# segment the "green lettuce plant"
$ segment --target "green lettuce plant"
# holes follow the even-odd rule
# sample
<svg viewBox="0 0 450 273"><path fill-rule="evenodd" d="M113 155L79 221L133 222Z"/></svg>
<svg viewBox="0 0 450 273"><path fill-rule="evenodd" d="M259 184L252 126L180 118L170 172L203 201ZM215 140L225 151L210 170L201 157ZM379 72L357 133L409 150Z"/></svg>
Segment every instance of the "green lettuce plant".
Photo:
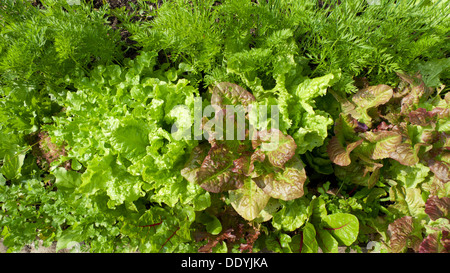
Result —
<svg viewBox="0 0 450 273"><path fill-rule="evenodd" d="M449 252L449 130L448 59L448 1L315 1L157 1L138 1L116 9L125 1L79 1L19 1L5 0L0 9L0 236L9 253L41 239L47 247L57 240L57 249L77 247L89 252L296 252L338 252L343 247L361 252L367 242L380 252ZM402 70L412 74L419 70L421 76L395 75ZM131 43L135 54L126 53ZM132 60L122 57L133 54Z"/></svg>

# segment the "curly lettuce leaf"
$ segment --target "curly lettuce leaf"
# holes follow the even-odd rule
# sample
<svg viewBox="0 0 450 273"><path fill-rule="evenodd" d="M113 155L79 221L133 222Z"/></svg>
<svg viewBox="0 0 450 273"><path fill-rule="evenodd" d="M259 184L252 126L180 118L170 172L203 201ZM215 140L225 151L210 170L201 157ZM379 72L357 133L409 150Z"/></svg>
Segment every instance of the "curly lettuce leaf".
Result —
<svg viewBox="0 0 450 273"><path fill-rule="evenodd" d="M298 156L295 156L285 164L284 169L275 168L269 168L270 171L257 177L253 178L256 183L265 193L274 198L284 200L290 200L302 197L304 193L304 189L303 187L306 180L306 174L303 163Z"/></svg>
<svg viewBox="0 0 450 273"><path fill-rule="evenodd" d="M400 133L393 131L378 131L376 132L368 131L363 134L364 138L370 143L367 148L365 152L367 152L370 158L376 160L381 159L388 158L392 152L396 151L396 147L401 144L402 140L402 136Z"/></svg>
<svg viewBox="0 0 450 273"><path fill-rule="evenodd" d="M333 136L329 142L327 148L328 153L331 161L336 164L340 166L346 166L350 165L351 162L350 153L363 142L363 138L355 142L349 144L345 147L340 143L339 139L335 136Z"/></svg>
<svg viewBox="0 0 450 273"><path fill-rule="evenodd" d="M254 149L259 147L264 153L267 157L268 161L275 167L283 168L285 163L289 161L294 155L296 150L297 145L292 137L288 135L285 135L280 131L276 129L271 129L258 132L257 133L256 139L252 140L252 145Z"/></svg>
<svg viewBox="0 0 450 273"><path fill-rule="evenodd" d="M392 252L397 253L406 251L406 249L410 248L415 250L419 250L420 243L422 238L420 229L417 224L414 223L413 217L409 216L405 216L396 220L388 226L388 231L390 235L389 242L390 247Z"/></svg>
<svg viewBox="0 0 450 273"><path fill-rule="evenodd" d="M391 165L388 171L392 178L403 186L407 188L414 188L418 186L418 185L426 180L429 174L430 168L420 163L413 166L406 166L396 161L392 161Z"/></svg>
<svg viewBox="0 0 450 273"><path fill-rule="evenodd" d="M325 139L328 135L328 131L329 127L333 124L333 121L328 113L320 110L316 110L312 113L306 112L297 116L300 117L300 128L296 129L292 135L297 145L297 154L303 154L307 152L307 151L311 151L315 148L323 145Z"/></svg>
<svg viewBox="0 0 450 273"><path fill-rule="evenodd" d="M233 163L237 156L237 151L225 144L219 144L221 145L214 146L209 150L208 154L203 161L196 178L201 187L210 192L216 193L241 188L244 183L245 176L241 174L232 171L233 169L234 163Z"/></svg>
<svg viewBox="0 0 450 273"><path fill-rule="evenodd" d="M142 187L144 183L139 177L129 174L124 166L117 164L117 157L112 155L108 155L103 157L98 156L91 161L86 170L81 176L81 184L77 189L78 192L89 195L100 194L105 194L109 197L108 206L112 208L125 202L130 205L130 208L133 208L132 202L143 196L144 194Z"/></svg>
<svg viewBox="0 0 450 273"><path fill-rule="evenodd" d="M412 216L419 219L425 215L425 203L422 197L422 193L421 189L417 188L405 188L398 185L390 187L389 194L392 202L396 202L388 207L388 211L389 210L398 215L407 215Z"/></svg>
<svg viewBox="0 0 450 273"><path fill-rule="evenodd" d="M301 227L307 220L311 216L311 211L308 209L309 205L309 200L305 198L298 198L298 199L287 201L280 201L282 208L274 214L271 222L274 227L279 230L293 231Z"/></svg>
<svg viewBox="0 0 450 273"><path fill-rule="evenodd" d="M320 96L324 96L327 92L327 88L334 84L338 81L340 77L340 73L339 72L335 73L330 73L324 76L311 79L306 79L301 83L299 84L293 94L302 101L305 102L310 102L314 99Z"/></svg>
<svg viewBox="0 0 450 273"><path fill-rule="evenodd" d="M120 154L124 155L127 159L132 160L141 156L145 154L146 148L150 143L148 136L151 131L151 127L147 125L145 121L141 121L134 119L128 118L116 129L112 132L110 141L112 145Z"/></svg>
<svg viewBox="0 0 450 273"><path fill-rule="evenodd" d="M440 218L450 218L450 198L448 197L444 197L440 198L434 195L430 196L429 196L425 204L425 212L430 218L430 219L434 221Z"/></svg>
<svg viewBox="0 0 450 273"><path fill-rule="evenodd" d="M247 178L244 183L244 184L240 189L229 191L229 197L231 204L236 211L245 219L249 221L253 220L259 216L261 212L266 206L270 198L262 189L255 184L251 178Z"/></svg>
<svg viewBox="0 0 450 273"><path fill-rule="evenodd" d="M375 86L371 86L360 90L351 97L351 99L355 106L355 110L350 112L353 117L366 124L371 125L372 123L372 119L368 113L369 109L382 105L386 103L390 100L393 95L393 90L390 86L384 85L379 85Z"/></svg>
<svg viewBox="0 0 450 273"><path fill-rule="evenodd" d="M228 82L221 82L214 87L212 91L211 101L211 105L216 105L221 108L225 108L227 104L228 105L242 105L248 107L251 103L255 101L255 97L249 92L240 86L236 84Z"/></svg>
<svg viewBox="0 0 450 273"><path fill-rule="evenodd" d="M441 231L437 231L428 235L422 242L419 247L419 253L450 253L450 231L448 230L443 230Z"/></svg>
<svg viewBox="0 0 450 273"><path fill-rule="evenodd" d="M442 161L432 159L428 159L428 164L430 169L434 174L436 178L437 178L444 183L448 183L450 180L450 163L449 163Z"/></svg>

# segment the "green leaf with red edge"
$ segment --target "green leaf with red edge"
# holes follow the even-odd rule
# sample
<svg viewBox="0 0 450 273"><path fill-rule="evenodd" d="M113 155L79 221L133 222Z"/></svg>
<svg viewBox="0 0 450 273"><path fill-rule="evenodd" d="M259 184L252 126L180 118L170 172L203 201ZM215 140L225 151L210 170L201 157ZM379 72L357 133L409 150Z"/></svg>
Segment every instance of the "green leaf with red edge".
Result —
<svg viewBox="0 0 450 273"><path fill-rule="evenodd" d="M234 168L233 166L232 172L238 173L243 175L250 176L254 169L254 165L252 160L251 157L252 153L248 151L242 154L242 156L235 160L233 162Z"/></svg>
<svg viewBox="0 0 450 273"><path fill-rule="evenodd" d="M234 167L231 171L248 176L255 177L253 176L258 175L254 172L255 168L255 164L254 166L255 161L264 162L265 158L265 155L263 151L259 149L252 154L250 151L244 151L241 156L241 157L233 161Z"/></svg>
<svg viewBox="0 0 450 273"><path fill-rule="evenodd" d="M371 86L360 90L352 96L351 100L359 107L363 109L367 109L381 105L387 103L393 95L393 91L391 87L387 85L379 84L381 85Z"/></svg>
<svg viewBox="0 0 450 273"><path fill-rule="evenodd" d="M247 178L244 183L242 187L236 190L229 191L229 196L231 204L236 211L245 219L249 221L253 220L258 217L260 213L266 206L270 198L270 196L266 194L253 182L251 178Z"/></svg>
<svg viewBox="0 0 450 273"><path fill-rule="evenodd" d="M450 220L450 198L448 197L444 197L440 198L436 196L432 195L433 196L429 196L425 204L425 213L427 213L431 220L435 221L436 220L440 218L449 218Z"/></svg>
<svg viewBox="0 0 450 273"><path fill-rule="evenodd" d="M428 111L424 108L419 108L416 110L411 111L408 115L409 121L409 122L414 125L425 126L435 126L435 117L439 110L439 108L435 108L434 111Z"/></svg>
<svg viewBox="0 0 450 273"><path fill-rule="evenodd" d="M437 178L444 183L446 183L450 181L450 164L446 162L432 159L431 159L429 160L428 161L428 165L430 169L434 174L436 178Z"/></svg>
<svg viewBox="0 0 450 273"><path fill-rule="evenodd" d="M405 216L400 218L389 224L388 229L389 235L390 233L389 244L392 252L396 253L403 252L407 249L411 248L415 250L418 250L421 239L421 227L417 227L412 216Z"/></svg>
<svg viewBox="0 0 450 273"><path fill-rule="evenodd" d="M335 134L339 139L341 143L344 143L345 141L354 142L360 139L357 134L359 132L363 132L367 131L368 127L363 123L358 122L357 120L350 115L341 113L339 117L335 122L334 131Z"/></svg>
<svg viewBox="0 0 450 273"><path fill-rule="evenodd" d="M200 169L202 165L203 161L208 154L208 151L210 147L208 144L204 143L197 146L192 150L191 154L184 167L181 171L181 175L187 180L192 183L195 183L197 180L197 174Z"/></svg>
<svg viewBox="0 0 450 273"><path fill-rule="evenodd" d="M342 166L348 166L351 162L350 153L363 142L363 138L355 142L349 144L345 147L341 144L338 138L339 137L333 136L329 142L327 149L327 151L331 161L336 164Z"/></svg>
<svg viewBox="0 0 450 273"><path fill-rule="evenodd" d="M256 101L255 97L249 92L240 86L236 84L228 82L221 82L214 87L212 91L211 101L211 105L220 107L221 108L225 108L226 105L242 105L245 107L249 106L252 102Z"/></svg>
<svg viewBox="0 0 450 273"><path fill-rule="evenodd" d="M302 197L304 193L303 185L306 180L306 174L303 163L298 156L295 156L285 164L285 168L283 169L267 166L267 164L263 165L269 170L266 173L254 178L253 178L257 185L267 194L276 199L290 200Z"/></svg>
<svg viewBox="0 0 450 273"><path fill-rule="evenodd" d="M407 248L408 238L410 234L413 230L413 222L412 217L408 216L403 217L398 219L393 222L394 223L389 224L388 230L390 233L390 238L389 242L392 252L396 253L401 252L406 248Z"/></svg>
<svg viewBox="0 0 450 273"><path fill-rule="evenodd" d="M254 148L260 147L262 151L266 154L269 161L272 165L276 167L283 168L285 163L291 159L294 156L297 146L293 138L289 135L285 135L277 129L271 129L258 132L256 140L251 141Z"/></svg>
<svg viewBox="0 0 450 273"><path fill-rule="evenodd" d="M447 230L441 230L443 231L438 231L430 234L423 240L419 247L419 253L450 253L450 232Z"/></svg>
<svg viewBox="0 0 450 273"><path fill-rule="evenodd" d="M387 158L389 157L391 153L396 151L396 147L402 143L402 136L399 132L391 131L378 131L376 132L370 131L363 133L363 137L372 144L369 149L369 157L375 160Z"/></svg>
<svg viewBox="0 0 450 273"><path fill-rule="evenodd" d="M410 112L414 110L420 102L425 100L428 99L428 98L431 93L431 88L427 88L421 79L418 79L422 82L418 85L413 82L409 80L406 81L410 84L407 88L408 91L406 93L407 95L402 98L401 103L401 114L406 115ZM405 80L405 78L402 79Z"/></svg>
<svg viewBox="0 0 450 273"><path fill-rule="evenodd" d="M237 151L235 147L222 143L211 148L203 161L201 166L197 173L196 178L197 183L199 183L201 187L210 192L216 193L231 190L237 189L243 186L245 177L244 175L233 171L234 161L238 156Z"/></svg>
<svg viewBox="0 0 450 273"><path fill-rule="evenodd" d="M409 166L413 166L419 162L419 158L417 154L417 150L408 143L402 143L398 145L397 145L395 149L395 150L390 152L389 157L397 161L403 165Z"/></svg>
<svg viewBox="0 0 450 273"><path fill-rule="evenodd" d="M356 106L356 110L351 113L353 117L371 126L372 120L367 111L371 108L373 108L386 103L390 100L393 94L393 89L389 86L380 84L382 85L370 86L366 88L360 90L353 95L351 99Z"/></svg>
<svg viewBox="0 0 450 273"><path fill-rule="evenodd" d="M346 213L336 213L322 217L323 228L327 231L341 244L349 246L356 240L359 232L359 223L358 218L354 215Z"/></svg>

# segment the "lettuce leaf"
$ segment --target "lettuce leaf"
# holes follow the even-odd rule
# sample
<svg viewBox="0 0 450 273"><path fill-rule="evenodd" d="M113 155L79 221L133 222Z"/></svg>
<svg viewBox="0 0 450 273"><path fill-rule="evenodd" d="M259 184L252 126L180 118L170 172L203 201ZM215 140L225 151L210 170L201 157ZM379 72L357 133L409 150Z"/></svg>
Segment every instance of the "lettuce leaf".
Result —
<svg viewBox="0 0 450 273"><path fill-rule="evenodd" d="M290 51L284 59L293 60L285 62L271 58L271 52L278 45L270 43L269 48L254 48L248 51L232 54L228 60L227 67L227 73L238 75L242 81L250 90L256 99L256 105L273 106L277 105L279 114L279 129L284 133L292 136L297 144L297 153L302 154L322 145L333 122L332 118L327 112L317 109L316 100L325 95L328 88L337 83L341 76L340 71L336 71L323 76L309 79L303 75L302 60L296 60L296 56L290 56ZM289 29L273 33L274 40L281 40L288 39L292 33ZM258 72L268 67L273 69L273 79L262 78ZM269 62L266 66L261 64Z"/></svg>
<svg viewBox="0 0 450 273"><path fill-rule="evenodd" d="M231 204L236 211L245 219L250 221L253 220L259 216L261 211L265 208L270 198L270 196L264 193L262 189L256 185L251 178L247 178L244 183L244 184L240 189L229 191L229 197Z"/></svg>
<svg viewBox="0 0 450 273"><path fill-rule="evenodd" d="M421 189L417 188L405 188L398 185L391 187L389 193L391 201L396 202L387 208L398 215L407 215L412 216L419 219L425 216L425 203L422 197L422 193Z"/></svg>
<svg viewBox="0 0 450 273"><path fill-rule="evenodd" d="M128 60L125 66L112 65L95 67L90 76L71 79L76 89L52 94L64 108L63 112L54 117L54 124L44 125L58 143L65 143L68 151L67 157L79 163L79 169L84 172L81 176L82 183L76 188L77 192L93 196L106 196L108 206L112 209L124 203L127 208L134 210L134 202L149 193L153 202L163 202L172 207L178 202L188 202L198 208L204 207L208 202L209 198L201 188L188 185L179 173L187 156L198 143L184 136L185 129L192 126L193 121L189 112L194 108L194 96L199 92L184 79L177 79L177 75L166 71L154 71L156 54L143 53L133 60ZM170 129L179 124L179 134L172 135ZM194 197L199 197L201 201L197 202ZM175 107L183 104L183 108Z"/></svg>
<svg viewBox="0 0 450 273"><path fill-rule="evenodd" d="M301 227L307 220L311 214L311 212L308 208L309 206L309 200L304 197L293 200L287 201L280 201L282 208L274 214L271 223L276 229L288 231L293 231Z"/></svg>
<svg viewBox="0 0 450 273"><path fill-rule="evenodd" d="M294 156L297 146L294 140L291 136L285 135L280 131L276 129L270 129L261 131L256 133L256 139L252 140L252 145L254 149L260 147L261 149L267 157L268 161L274 166L280 168L284 168L285 163L291 159Z"/></svg>
<svg viewBox="0 0 450 273"><path fill-rule="evenodd" d="M299 198L303 196L304 192L303 186L306 179L306 173L302 161L296 156L295 156L286 163L284 169L270 168L270 172L259 176L252 179L256 182L256 183L265 193L274 198L284 200L290 200Z"/></svg>
<svg viewBox="0 0 450 273"><path fill-rule="evenodd" d="M422 238L420 230L414 222L413 217L409 216L405 216L398 219L389 225L388 230L390 234L389 242L390 246L392 252L397 253L406 251L406 249L411 248L417 251L419 249L420 243Z"/></svg>
<svg viewBox="0 0 450 273"><path fill-rule="evenodd" d="M430 218L430 219L434 221L440 218L450 218L450 198L448 197L439 198L439 197L432 195L433 196L429 196L425 204L425 212Z"/></svg>
<svg viewBox="0 0 450 273"><path fill-rule="evenodd" d="M304 114L299 114L301 126L296 130L294 130L293 137L297 145L297 153L302 154L306 153L308 151L312 151L314 148L319 147L323 144L325 139L328 135L328 131L329 127L333 124L333 121L328 113L317 109L314 113L306 112L302 113Z"/></svg>
<svg viewBox="0 0 450 273"><path fill-rule="evenodd" d="M197 182L207 191L216 193L230 190L237 189L243 186L245 176L236 172L233 172L234 160L237 156L236 151L225 144L219 144L221 145L214 146L209 150L208 154L204 159L201 166L196 175Z"/></svg>
<svg viewBox="0 0 450 273"><path fill-rule="evenodd" d="M419 253L450 253L450 232L447 230L442 230L444 231L440 231L429 234L422 242L419 247Z"/></svg>
<svg viewBox="0 0 450 273"><path fill-rule="evenodd" d="M340 166L346 166L350 165L351 161L350 154L353 150L363 142L363 138L355 142L349 144L345 147L340 143L338 138L335 136L333 136L328 144L327 149L330 159L332 162Z"/></svg>
<svg viewBox="0 0 450 273"><path fill-rule="evenodd" d="M181 171L181 175L191 183L199 185L208 192L216 193L228 191L230 202L237 212L246 220L263 219L270 220L270 209L264 210L270 198L285 200L290 200L302 197L304 193L303 187L306 180L306 174L303 163L299 157L295 155L297 146L292 137L275 128L258 130L254 127L253 138L248 140L226 140L214 138L218 129L225 129L227 135L231 133L226 131L228 127L214 128L203 125L203 130L208 132L209 138L207 143L201 144L193 149L189 158ZM212 90L211 105L215 106L216 113L223 111L226 104L249 106L255 101L253 95L241 87L227 82L218 84ZM215 121L222 119L229 121L227 115L215 115ZM244 119L249 120L252 115L246 115ZM248 107L244 112L249 113L250 109ZM235 131L237 126L232 127Z"/></svg>
<svg viewBox="0 0 450 273"><path fill-rule="evenodd" d="M439 91L426 87L420 76L414 77L403 74L398 74L401 80L400 84L395 88L385 85L370 86L362 89L348 99L333 91L333 95L340 103L343 112L335 122L334 135L329 142L327 150L331 160L336 166L335 173L338 178L361 185L372 187L377 184L381 173L384 178L393 179L407 188L414 188L433 176L445 183L449 180L450 166L441 158L448 146L448 134L439 131L440 125L444 128L449 115L449 103L439 95ZM358 171L363 175L355 176Z"/></svg>

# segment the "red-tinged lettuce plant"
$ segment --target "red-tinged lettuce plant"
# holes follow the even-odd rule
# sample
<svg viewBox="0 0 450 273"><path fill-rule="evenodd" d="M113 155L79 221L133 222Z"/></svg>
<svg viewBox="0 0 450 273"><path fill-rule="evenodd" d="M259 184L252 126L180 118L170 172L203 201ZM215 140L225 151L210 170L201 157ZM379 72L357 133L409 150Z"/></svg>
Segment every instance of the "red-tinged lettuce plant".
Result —
<svg viewBox="0 0 450 273"><path fill-rule="evenodd" d="M228 192L229 201L234 209L245 219L250 221L257 219L264 221L269 220L271 216L268 207L271 199L290 200L302 197L304 193L303 187L306 180L306 174L303 163L295 153L297 146L292 137L284 134L279 130L274 128L259 130L250 127L245 129L245 140L232 140L220 138L219 132L230 134L228 125L222 127L215 125L214 129L208 125L210 121L204 116L202 128L208 137L208 142L202 143L193 149L190 157L182 171L182 175L190 182L198 184L207 191L214 193ZM233 114L226 106L230 105L235 106L242 104L246 122L249 122L251 105L256 101L252 94L236 84L223 82L216 85L211 91L211 104L215 111L214 121L223 120L234 123L233 129L239 127ZM236 131L232 131L233 137Z"/></svg>
<svg viewBox="0 0 450 273"><path fill-rule="evenodd" d="M389 165L391 170L383 174L392 176L398 182L396 178L398 171L406 172L410 171L422 175L419 179L403 179L402 184L409 188L413 188L427 177L427 173L432 176L435 182L434 188L440 188L441 196L445 195L448 190L446 183L450 180L450 108L450 97L448 93L444 96L440 93L442 89L434 89L426 87L420 77L412 77L399 74L402 81L396 89L385 85L371 86L359 91L349 99L341 97L334 93L335 97L341 102L342 112L334 127L334 134L328 145L328 154L335 165L335 173L338 178L371 188L379 181L381 169L386 170Z"/></svg>
<svg viewBox="0 0 450 273"><path fill-rule="evenodd" d="M389 242L386 246L387 250L391 252L402 252L410 250L422 253L450 253L450 227L449 223L450 217L450 198L446 197L440 198L436 196L430 196L425 205L425 211L429 217L425 224L419 220L410 216L405 216L396 220L388 226Z"/></svg>
<svg viewBox="0 0 450 273"><path fill-rule="evenodd" d="M418 252L445 252L448 248L448 210L450 171L450 94L441 94L443 88L427 88L419 75L414 77L400 74L401 83L395 88L384 85L370 86L362 89L348 99L332 93L341 104L342 111L334 126L334 136L330 139L327 149L330 160L334 163L335 175L340 180L369 188L382 187L390 194L386 200L391 202L385 211L385 217L390 225L377 230L388 243L386 248L391 252L402 252L409 249ZM426 231L422 230L425 222Z"/></svg>

